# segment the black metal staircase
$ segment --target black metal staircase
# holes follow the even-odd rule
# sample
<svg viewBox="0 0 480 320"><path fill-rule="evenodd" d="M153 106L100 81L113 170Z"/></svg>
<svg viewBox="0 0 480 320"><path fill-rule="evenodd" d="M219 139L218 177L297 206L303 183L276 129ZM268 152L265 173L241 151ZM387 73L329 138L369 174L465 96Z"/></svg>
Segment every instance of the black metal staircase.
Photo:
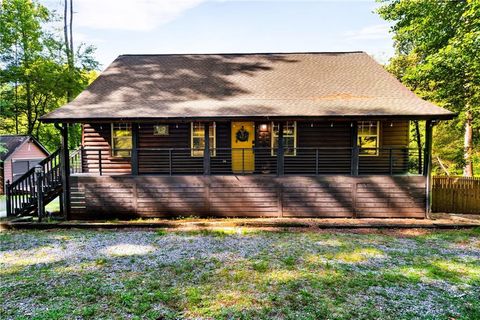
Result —
<svg viewBox="0 0 480 320"><path fill-rule="evenodd" d="M30 215L37 216L41 219L44 212L44 206L59 196L62 192L61 150L59 149L43 160L34 168L32 168L12 183L7 182L6 187L6 204L8 217L18 217Z"/></svg>

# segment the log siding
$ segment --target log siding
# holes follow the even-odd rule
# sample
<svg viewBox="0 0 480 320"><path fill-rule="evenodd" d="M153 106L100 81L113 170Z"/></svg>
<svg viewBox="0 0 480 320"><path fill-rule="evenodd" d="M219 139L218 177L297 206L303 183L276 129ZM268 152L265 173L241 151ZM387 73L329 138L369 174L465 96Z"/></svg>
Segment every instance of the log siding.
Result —
<svg viewBox="0 0 480 320"><path fill-rule="evenodd" d="M286 156L284 161L285 165L285 174L303 175L322 174L350 174L353 142L351 126L355 123L348 121L337 121L333 122L323 121L297 121L297 156ZM153 136L153 126L160 123L140 123L138 141L138 170L139 174L168 174L172 171L178 174L203 174L203 159L199 157L192 157L190 152L191 144L190 122L169 123L169 136ZM99 172L99 155L97 149L101 149L101 160L103 174L131 174L130 158L112 158L110 149L111 141L110 123L103 124L84 124L83 129L83 146L85 150L83 160L83 172ZM393 174L406 173L408 168L408 153L399 150L393 151L393 160L391 164L389 150L385 149L380 151L378 156L360 156L359 161L359 174L385 174L385 168L391 165ZM277 160L275 156L271 156L271 121L256 121L255 145L258 149L255 153L255 174L276 173ZM231 152L230 148L231 132L229 121L216 122L216 149L215 156L211 157L211 173L216 174L231 174ZM409 121L382 121L380 125L380 148L407 147L409 140ZM259 129L261 124L267 124L268 131L261 133ZM315 151L310 148L332 148L328 150ZM171 148L177 150L148 150L157 148L166 149ZM168 160L171 159L173 168L169 168ZM317 165L317 158L321 159ZM315 153L319 152L318 158Z"/></svg>

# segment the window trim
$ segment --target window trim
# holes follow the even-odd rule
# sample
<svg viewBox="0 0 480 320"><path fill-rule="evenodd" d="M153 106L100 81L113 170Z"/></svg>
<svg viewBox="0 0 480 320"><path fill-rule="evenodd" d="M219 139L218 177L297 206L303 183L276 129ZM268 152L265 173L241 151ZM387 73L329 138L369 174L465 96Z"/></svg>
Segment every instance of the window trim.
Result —
<svg viewBox="0 0 480 320"><path fill-rule="evenodd" d="M203 125L204 127L204 122L196 121L191 121L190 124L191 124L190 129L190 141L191 157L199 158L204 157L204 150L193 150L194 132L194 123L199 123ZM212 122L213 130L213 146L214 147L210 146L211 152L211 157L215 157L216 155L216 135L217 137L216 128L216 122ZM193 153L196 151L198 152L201 151L202 155L197 155ZM205 140L205 134L203 134L203 140L204 138ZM202 137L198 136L195 137L198 138L202 138Z"/></svg>
<svg viewBox="0 0 480 320"><path fill-rule="evenodd" d="M380 124L381 122L377 120L364 120L366 121L361 121L357 122L357 139L356 144L357 142L357 146L360 150L359 142L358 144L359 137L376 137L377 139L377 143L376 147L375 154L363 154L359 152L359 156L362 157L378 157L380 154L379 149L381 144L380 143ZM359 130L358 130L360 122L376 122L376 127L377 125L376 131L376 135L374 135L368 134L370 135L359 134Z"/></svg>
<svg viewBox="0 0 480 320"><path fill-rule="evenodd" d="M297 154L297 121L293 121L294 127L294 132L293 136L294 140L293 154L288 154L284 153L285 158L286 157L295 157ZM277 156L274 149L274 145L275 135L274 131L275 123L273 120L271 123L271 129L272 127L271 134L271 144L270 142L271 150L271 156ZM288 122L293 122L291 121L285 121Z"/></svg>
<svg viewBox="0 0 480 320"><path fill-rule="evenodd" d="M116 149L114 143L115 136L114 135L114 125L119 124L126 124L130 126L130 137L132 146L133 148L133 134L132 123L111 123L111 146L110 150L111 150L110 154L112 158L120 159L123 158L131 158L132 151L131 150L133 149L130 149L130 155L128 156L119 155L115 155L115 151Z"/></svg>

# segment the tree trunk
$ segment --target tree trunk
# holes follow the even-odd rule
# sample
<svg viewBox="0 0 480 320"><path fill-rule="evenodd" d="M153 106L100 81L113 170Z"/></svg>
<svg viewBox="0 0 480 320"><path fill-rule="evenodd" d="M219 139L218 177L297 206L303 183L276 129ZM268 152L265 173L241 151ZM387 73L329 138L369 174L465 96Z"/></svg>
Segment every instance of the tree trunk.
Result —
<svg viewBox="0 0 480 320"><path fill-rule="evenodd" d="M74 57L73 38L73 0L70 0L70 16L69 27L70 35L69 42L70 40L69 46L70 44L70 50L71 66L73 70L74 61Z"/></svg>
<svg viewBox="0 0 480 320"><path fill-rule="evenodd" d="M419 125L419 121L417 120L414 121L415 130L415 134L417 146L418 154L418 173L421 174L422 174L423 170L422 165L423 161L422 160L422 150L421 135Z"/></svg>
<svg viewBox="0 0 480 320"><path fill-rule="evenodd" d="M26 95L27 121L27 134L31 136L34 129L35 123L33 119L33 113L32 100L31 87L30 80L28 79L25 84L26 91Z"/></svg>
<svg viewBox="0 0 480 320"><path fill-rule="evenodd" d="M64 0L64 18L63 16L64 24L64 42L68 68L69 74L71 77L72 73L72 62L71 39L69 38L68 23L68 0ZM68 103L72 100L72 92L70 88L68 88L66 94ZM71 28L72 21L72 17L70 17L70 27ZM70 9L70 14L72 14L72 9ZM70 36L72 34L70 29Z"/></svg>
<svg viewBox="0 0 480 320"><path fill-rule="evenodd" d="M473 176L473 163L472 159L473 147L473 129L472 125L473 121L473 114L471 110L467 110L466 115L465 126L464 149L464 161L465 159L464 175L469 177Z"/></svg>

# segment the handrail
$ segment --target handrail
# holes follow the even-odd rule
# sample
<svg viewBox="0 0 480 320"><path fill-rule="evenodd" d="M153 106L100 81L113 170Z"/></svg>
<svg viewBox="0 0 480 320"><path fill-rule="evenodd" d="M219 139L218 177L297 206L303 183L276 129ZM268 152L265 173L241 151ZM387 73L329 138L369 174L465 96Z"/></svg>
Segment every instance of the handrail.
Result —
<svg viewBox="0 0 480 320"><path fill-rule="evenodd" d="M31 168L21 176L11 183L10 184L11 189L21 183L22 180L31 175L34 174L35 170L35 167ZM37 166L42 166L42 167L48 162L53 159L60 154L60 149L59 149L38 163Z"/></svg>
<svg viewBox="0 0 480 320"><path fill-rule="evenodd" d="M39 219L43 210L43 205L40 209L39 204L43 204L43 199L55 197L61 184L60 159L60 148L38 163L36 167L32 168L25 173L12 183L7 182L6 186L7 204L7 215L18 215L24 213L28 213L36 209L40 212ZM42 170L35 171L39 166Z"/></svg>

